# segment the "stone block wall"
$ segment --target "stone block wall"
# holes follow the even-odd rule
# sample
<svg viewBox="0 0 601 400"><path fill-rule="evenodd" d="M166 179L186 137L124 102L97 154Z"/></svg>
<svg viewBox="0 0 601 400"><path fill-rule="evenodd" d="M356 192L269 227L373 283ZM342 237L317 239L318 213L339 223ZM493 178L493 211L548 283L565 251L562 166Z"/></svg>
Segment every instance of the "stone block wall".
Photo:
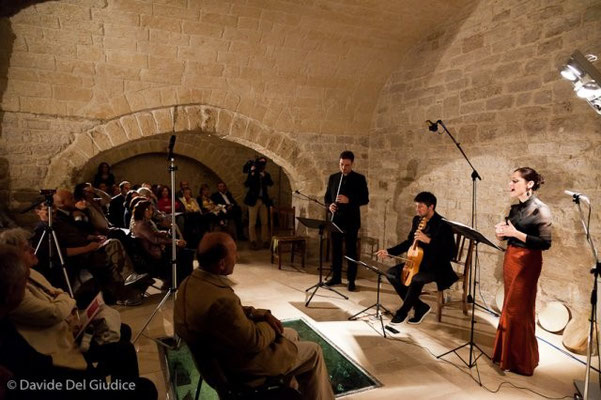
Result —
<svg viewBox="0 0 601 400"><path fill-rule="evenodd" d="M581 308L586 304L590 261L574 208L562 191L575 188L600 199L601 127L599 117L585 103L575 97L569 83L560 79L557 69L576 48L601 55L601 7L596 0L462 0L343 2L332 0L299 4L287 1L205 1L65 0L38 3L0 21L0 199L12 212L28 204L39 188L63 185L90 174L103 159L115 165L137 154L164 153L169 135L178 134L177 151L204 164L239 194L240 168L245 160L262 153L281 169L293 189L322 199L328 175L336 171L339 152L350 148L357 156L355 169L368 177L372 201L364 210L364 233L391 244L403 237L413 212L412 197L420 190L433 190L440 199L439 211L451 219L469 223L471 196L470 169L448 137L428 133L424 120L443 119L484 179L478 183L478 228L491 237L493 225L504 217L510 204L505 190L511 170L529 164L548 177L540 194L555 214L554 247L546 253L540 299L558 298ZM488 297L501 285L500 254L481 248L482 288ZM292 198L301 215L319 217L324 213L315 204ZM593 233L599 238L600 214L592 214Z"/></svg>
<svg viewBox="0 0 601 400"><path fill-rule="evenodd" d="M429 132L425 121L442 119L483 178L477 184L477 228L489 238L494 238L494 224L502 221L511 204L508 194L509 177L514 168L530 165L544 175L547 181L538 194L552 209L554 242L551 250L545 252L540 288L539 303L557 298L577 310L586 309L592 280L588 270L592 263L575 207L562 190L573 189L587 193L599 203L601 195L601 117L573 93L571 84L560 77L558 70L575 49L601 55L601 5L594 1L502 1L484 0L467 16L454 20L419 43L409 52L385 85L374 114L369 145L369 178L372 200L369 210L369 231L382 238L385 208L387 215L386 243L391 245L405 238L414 212L413 198L418 191L433 191L439 199L438 211L447 218L470 225L472 188L471 169L449 137ZM502 254L480 245L481 284L486 300L490 301L502 283ZM601 216L598 211L592 214L591 225L594 237L601 238Z"/></svg>

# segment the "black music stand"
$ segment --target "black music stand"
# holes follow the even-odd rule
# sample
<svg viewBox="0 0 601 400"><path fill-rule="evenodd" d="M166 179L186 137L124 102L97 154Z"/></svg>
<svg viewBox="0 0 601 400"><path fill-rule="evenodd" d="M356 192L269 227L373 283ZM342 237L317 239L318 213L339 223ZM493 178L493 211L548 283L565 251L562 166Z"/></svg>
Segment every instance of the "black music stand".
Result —
<svg viewBox="0 0 601 400"><path fill-rule="evenodd" d="M334 223L329 221L313 219L301 217L296 217L305 227L312 229L318 229L319 231L320 242L319 257L319 279L318 283L306 289L305 292L307 292L314 289L312 294L306 302L304 306L308 306L310 302L319 288L324 288L331 291L348 300L348 297L328 286L323 281L323 236L325 229L332 232L345 233Z"/></svg>
<svg viewBox="0 0 601 400"><path fill-rule="evenodd" d="M483 354L490 359L490 358L474 341L475 309L476 303L474 297L471 298L472 308L471 319L470 338L469 342L465 343L438 356L437 359L445 356L451 353L455 353L464 364L470 369L475 366L478 374L478 382L481 387L482 385L479 372L477 365L477 361ZM479 232L463 224L443 219L447 223L450 225L454 232L461 234L469 240L473 240L475 251L477 251L478 244L482 243L498 250L503 251L503 249L493 243ZM476 283L477 283L474 272L472 269L472 262L473 258L470 258L470 262L468 266L468 270L470 281L470 293L475 293ZM458 350L469 345L469 362L465 362L457 352ZM474 357L474 348L477 348L480 352L479 356Z"/></svg>
<svg viewBox="0 0 601 400"><path fill-rule="evenodd" d="M380 293L382 276L387 275L376 267L359 260L355 260L347 256L343 256L348 260L356 263L361 265L365 267L369 270L376 273L378 277L377 284L377 298L376 303L370 306L348 318L350 320L356 320L359 315L365 312L374 307L376 307L376 316L380 321L382 329L383 336L386 338L387 337L384 326L383 322L381 309L388 313L392 315L392 313L383 306L380 302Z"/></svg>

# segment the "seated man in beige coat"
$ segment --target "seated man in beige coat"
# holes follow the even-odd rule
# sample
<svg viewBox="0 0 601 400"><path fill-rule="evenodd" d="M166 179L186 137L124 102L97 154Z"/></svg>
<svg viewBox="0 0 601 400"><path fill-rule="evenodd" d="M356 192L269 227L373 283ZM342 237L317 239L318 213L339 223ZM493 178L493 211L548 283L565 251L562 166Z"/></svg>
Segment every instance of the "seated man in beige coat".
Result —
<svg viewBox="0 0 601 400"><path fill-rule="evenodd" d="M298 335L294 330L282 327L282 323L268 311L242 306L226 276L232 274L237 258L237 248L233 239L224 232L207 233L199 244L198 257L200 266L181 284L175 305L174 318L176 332L190 346L196 357L211 357L217 361L227 377L250 386L260 385L265 378L284 375L296 378L303 399L334 399L333 393L320 347L314 342L298 341Z"/></svg>

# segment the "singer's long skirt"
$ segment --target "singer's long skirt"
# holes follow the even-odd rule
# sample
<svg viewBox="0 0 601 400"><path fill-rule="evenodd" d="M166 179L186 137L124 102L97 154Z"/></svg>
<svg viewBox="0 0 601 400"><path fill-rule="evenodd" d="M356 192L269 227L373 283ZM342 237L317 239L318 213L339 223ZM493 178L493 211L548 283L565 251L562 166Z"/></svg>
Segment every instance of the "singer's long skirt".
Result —
<svg viewBox="0 0 601 400"><path fill-rule="evenodd" d="M505 294L503 308L496 335L493 354L493 362L498 363L501 369L510 371L525 375L532 375L539 361L538 347L535 335L535 304L538 280L541 272L542 264L542 251L512 246L508 246L505 256L503 268L504 280L504 290Z"/></svg>

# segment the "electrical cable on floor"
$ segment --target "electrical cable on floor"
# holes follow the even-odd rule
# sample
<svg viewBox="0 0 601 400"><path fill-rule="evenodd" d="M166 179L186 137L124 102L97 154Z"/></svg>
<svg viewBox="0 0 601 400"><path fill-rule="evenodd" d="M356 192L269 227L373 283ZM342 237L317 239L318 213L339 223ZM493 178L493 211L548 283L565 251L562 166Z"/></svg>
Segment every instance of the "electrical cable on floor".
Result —
<svg viewBox="0 0 601 400"><path fill-rule="evenodd" d="M560 400L573 398L573 395L568 395L561 397L551 397L526 387L521 387L516 385L509 381L502 381L497 387L496 389L492 389L483 384L480 383L481 387L487 391L494 394L499 392L503 385L509 385L516 389L528 391L543 398L551 400ZM414 342L391 336L388 334L389 338L395 341L414 346L426 351L436 359L444 362L456 368L463 373L467 374L474 380L476 379L469 373L457 365L445 359L439 358L427 347ZM378 325L377 329L370 321L364 320L378 335L383 336L379 324L379 320L377 320Z"/></svg>

